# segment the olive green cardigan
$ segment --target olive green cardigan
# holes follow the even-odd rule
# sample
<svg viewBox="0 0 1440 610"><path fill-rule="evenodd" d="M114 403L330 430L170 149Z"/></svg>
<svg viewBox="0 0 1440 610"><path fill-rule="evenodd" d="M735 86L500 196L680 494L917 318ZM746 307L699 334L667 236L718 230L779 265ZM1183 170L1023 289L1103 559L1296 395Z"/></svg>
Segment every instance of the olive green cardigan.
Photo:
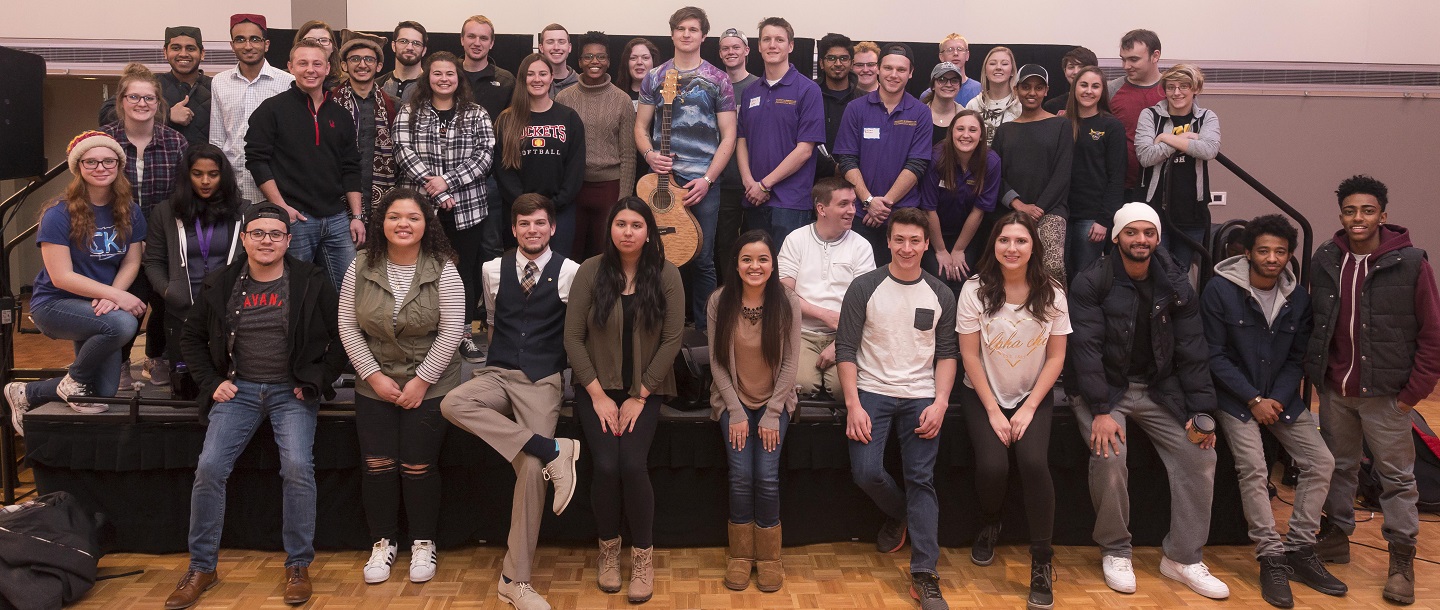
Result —
<svg viewBox="0 0 1440 610"><path fill-rule="evenodd" d="M584 262L576 273L569 295L565 327L565 348L572 370L572 383L583 388L597 378L604 390L622 390L623 308L617 303L612 309L604 327L597 325L592 317L595 280L602 261L602 256L595 256ZM633 335L634 378L630 383L629 395L639 398L642 384L653 394L673 396L676 391L673 370L674 362L681 346L686 304L685 293L678 268L666 261L659 276L666 309L663 322L658 329L635 324Z"/></svg>

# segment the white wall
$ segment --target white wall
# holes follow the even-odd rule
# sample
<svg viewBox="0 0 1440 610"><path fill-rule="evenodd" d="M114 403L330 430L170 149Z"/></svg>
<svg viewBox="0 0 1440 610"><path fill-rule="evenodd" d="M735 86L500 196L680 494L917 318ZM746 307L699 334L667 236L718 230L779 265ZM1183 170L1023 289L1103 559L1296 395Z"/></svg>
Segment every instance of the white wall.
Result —
<svg viewBox="0 0 1440 610"><path fill-rule="evenodd" d="M1166 58L1194 60L1289 61L1440 65L1440 39L1429 30L1440 21L1440 3L1432 0L1198 0L1164 3L1177 8L1151 8L1160 3L1105 0L1022 0L1010 3L987 0L914 0L907 2L860 0L800 0L781 4L771 0L691 1L709 11L713 33L734 26L750 32L761 18L777 14L790 20L801 36L816 37L835 30L859 39L937 40L953 30L979 42L1082 44L1106 58L1117 55L1117 40L1128 29L1145 26L1161 34ZM0 23L0 38L157 39L165 26L183 23L200 26L211 41L223 41L229 14L239 11L264 13L273 27L289 27L293 5L303 10L307 0L247 0L242 3L195 2L191 0L138 0L128 3L88 0L7 1ZM387 0L348 0L348 27L388 31L400 20L416 19L435 31L457 31L464 18L479 11L498 23L501 33L533 32L553 20L576 30L592 29L665 35L667 15L688 0L526 0L490 3L467 0L429 0L422 2Z"/></svg>

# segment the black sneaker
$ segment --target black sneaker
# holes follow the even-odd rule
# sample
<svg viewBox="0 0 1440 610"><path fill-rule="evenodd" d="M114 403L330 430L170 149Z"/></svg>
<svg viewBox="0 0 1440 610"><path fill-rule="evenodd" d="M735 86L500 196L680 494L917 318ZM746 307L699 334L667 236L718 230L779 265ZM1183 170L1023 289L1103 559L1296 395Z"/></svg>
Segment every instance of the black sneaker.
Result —
<svg viewBox="0 0 1440 610"><path fill-rule="evenodd" d="M973 563L979 566L990 566L995 560L995 549L1001 529L1001 523L983 525L972 546L970 557Z"/></svg>
<svg viewBox="0 0 1440 610"><path fill-rule="evenodd" d="M1053 565L1049 562L1040 562L1032 560L1032 572L1029 595L1027 601L1027 609L1032 610L1050 610L1054 605L1053 587L1054 577Z"/></svg>
<svg viewBox="0 0 1440 610"><path fill-rule="evenodd" d="M463 359L472 364L481 364L485 362L486 358L486 352L480 349L476 344L472 336L468 335L462 339L458 350Z"/></svg>
<svg viewBox="0 0 1440 610"><path fill-rule="evenodd" d="M1292 580L1304 584L1321 593L1334 596L1344 596L1348 591L1348 586L1330 573L1313 547L1307 547L1294 551L1290 551L1285 554L1286 562L1293 571Z"/></svg>
<svg viewBox="0 0 1440 610"><path fill-rule="evenodd" d="M1350 546L1347 534L1327 519L1323 521L1317 536L1317 543L1312 547L1314 551L1323 561L1340 564L1348 564L1350 560Z"/></svg>
<svg viewBox="0 0 1440 610"><path fill-rule="evenodd" d="M949 610L948 604L942 596L937 576L929 573L918 572L912 574L912 586L910 590L910 595L919 602L921 610Z"/></svg>
<svg viewBox="0 0 1440 610"><path fill-rule="evenodd" d="M879 552L886 553L898 552L904 546L907 536L907 524L905 520L887 519L877 534L876 547Z"/></svg>
<svg viewBox="0 0 1440 610"><path fill-rule="evenodd" d="M1289 577L1293 570L1287 563L1285 557L1277 556L1263 556L1259 558L1260 567L1259 578L1262 597L1269 604L1278 608L1292 608L1294 604L1293 596L1289 582Z"/></svg>

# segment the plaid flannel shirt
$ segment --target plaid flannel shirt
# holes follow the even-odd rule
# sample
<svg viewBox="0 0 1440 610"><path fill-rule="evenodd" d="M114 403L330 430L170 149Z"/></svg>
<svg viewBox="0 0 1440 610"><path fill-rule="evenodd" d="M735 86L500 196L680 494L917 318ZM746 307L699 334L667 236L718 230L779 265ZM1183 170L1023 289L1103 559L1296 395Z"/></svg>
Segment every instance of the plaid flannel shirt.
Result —
<svg viewBox="0 0 1440 610"><path fill-rule="evenodd" d="M418 112L413 112L410 104L405 104L398 110L392 134L395 144L395 156L399 168L398 185L411 187L425 194L423 180L430 176L441 176L449 186L446 193L454 199L453 217L457 229L467 229L480 223L488 214L488 194L485 180L491 173L495 142L495 135L491 118L483 108L475 104L459 109L449 124L443 123L432 104L424 103Z"/></svg>
<svg viewBox="0 0 1440 610"><path fill-rule="evenodd" d="M144 179L137 180L137 148L128 140L122 120L102 126L102 131L114 138L125 151L127 159L124 169L127 179L131 182L133 200L147 216L152 207L168 198L176 185L177 166L189 143L181 133L167 126L157 117L150 143L146 147L143 157L144 167Z"/></svg>

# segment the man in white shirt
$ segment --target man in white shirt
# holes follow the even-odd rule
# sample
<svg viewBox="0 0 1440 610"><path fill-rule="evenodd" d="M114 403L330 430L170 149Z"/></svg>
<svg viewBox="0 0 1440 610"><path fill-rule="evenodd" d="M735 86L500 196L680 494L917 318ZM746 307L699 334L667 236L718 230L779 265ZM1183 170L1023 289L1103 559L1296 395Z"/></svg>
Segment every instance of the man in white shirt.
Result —
<svg viewBox="0 0 1440 610"><path fill-rule="evenodd" d="M777 259L781 282L796 292L802 303L802 346L797 381L803 395L826 392L836 396L840 390L835 360L835 333L839 324L840 310L846 290L855 278L875 268L873 252L868 242L850 229L856 212L854 187L841 177L818 180L811 190L817 219L813 224L798 228L785 238Z"/></svg>
<svg viewBox="0 0 1440 610"><path fill-rule="evenodd" d="M235 14L230 17L230 45L238 61L237 66L221 72L213 78L211 89L211 117L209 142L220 148L235 169L237 182L244 198L253 203L263 200L263 195L246 167L245 148L250 116L263 101L289 88L294 79L292 75L269 64L264 58L269 46L265 16L252 14Z"/></svg>

